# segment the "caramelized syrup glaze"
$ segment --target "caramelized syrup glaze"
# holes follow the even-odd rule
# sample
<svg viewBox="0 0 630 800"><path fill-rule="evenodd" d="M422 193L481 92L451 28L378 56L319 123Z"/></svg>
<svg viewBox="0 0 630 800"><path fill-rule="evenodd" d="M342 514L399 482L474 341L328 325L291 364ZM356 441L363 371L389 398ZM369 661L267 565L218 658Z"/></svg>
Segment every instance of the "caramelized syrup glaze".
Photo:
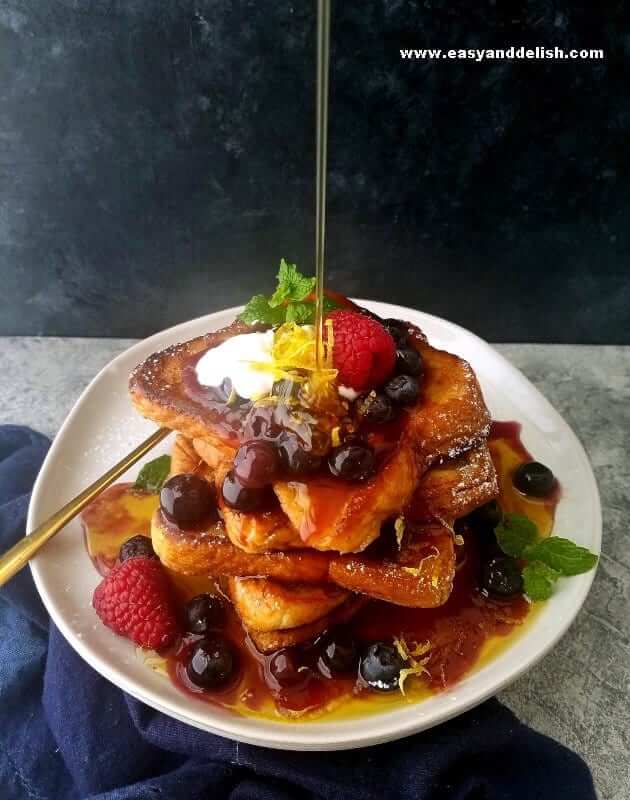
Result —
<svg viewBox="0 0 630 800"><path fill-rule="evenodd" d="M325 677L318 668L317 641L298 649L303 678L290 687L282 687L270 672L271 657L260 654L248 638L237 617L229 605L224 633L234 644L239 654L239 670L234 682L219 692L202 692L187 679L184 665L187 654L198 637L188 634L169 652L162 654L164 667L170 678L182 691L200 700L244 715L307 720L326 712L328 717L350 716L381 711L450 687L516 635L533 610L523 597L502 601L491 600L479 591L477 583L481 553L476 537L463 528L464 545L458 546L457 573L453 592L445 605L434 609L410 609L370 600L347 625L359 644L402 636L408 642L431 642L425 678L408 683L406 698L399 692L380 695L365 689L355 677ZM119 484L110 488L84 512L83 521L88 552L99 572L104 575L114 564L119 547L130 536L140 533L148 535L150 518L158 503L158 497L134 490L131 484ZM493 424L489 442L501 489L499 500L505 511L520 511L535 521L544 536L551 532L559 490L549 499L541 500L525 497L512 486L511 475L517 465L532 458L520 440L520 424L500 422ZM178 601L182 604L200 592L221 593L221 587L209 578L191 578L169 571Z"/></svg>

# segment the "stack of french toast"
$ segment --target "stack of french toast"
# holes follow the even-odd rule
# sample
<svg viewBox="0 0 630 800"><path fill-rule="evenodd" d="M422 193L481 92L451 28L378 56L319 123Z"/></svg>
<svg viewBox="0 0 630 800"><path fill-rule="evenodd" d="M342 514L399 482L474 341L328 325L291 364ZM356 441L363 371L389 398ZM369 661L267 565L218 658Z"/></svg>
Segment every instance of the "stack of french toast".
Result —
<svg viewBox="0 0 630 800"><path fill-rule="evenodd" d="M457 541L455 522L498 495L497 479L487 443L491 421L472 367L460 358L431 346L419 329L403 323L407 343L420 357L422 372L419 396L400 410L387 447L368 476L358 480L344 480L322 470L296 475L279 473L270 484L269 501L261 508L230 504L223 489L227 477L233 474L239 450L252 434L251 418L261 403L226 397L226 407L235 413L221 415L214 392L212 404L205 403L202 394L189 390L186 375L199 358L231 337L266 329L239 323L154 354L135 369L130 381L131 400L142 415L177 432L172 445L171 475L194 474L212 486L218 511L205 522L184 525L159 508L152 519L152 544L163 565L177 573L215 577L230 600L252 642L262 654L309 641L327 629L350 619L370 598L401 606L432 609L448 601L455 576ZM364 439L379 453L379 426L368 426ZM339 446L337 430L329 447ZM351 414L347 399L342 413Z"/></svg>

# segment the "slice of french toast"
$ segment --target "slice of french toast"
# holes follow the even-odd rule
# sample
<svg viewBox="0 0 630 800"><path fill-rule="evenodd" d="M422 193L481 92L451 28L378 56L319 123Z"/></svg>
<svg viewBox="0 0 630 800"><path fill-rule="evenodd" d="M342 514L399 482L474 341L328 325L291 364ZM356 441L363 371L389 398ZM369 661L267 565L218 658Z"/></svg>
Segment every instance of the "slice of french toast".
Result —
<svg viewBox="0 0 630 800"><path fill-rule="evenodd" d="M499 489L496 472L488 445L485 443L457 457L432 466L423 476L406 511L407 516L418 522L436 519L448 525L467 515L480 506L498 497Z"/></svg>
<svg viewBox="0 0 630 800"><path fill-rule="evenodd" d="M225 425L221 414L209 409L206 405L187 391L184 378L185 370L194 358L209 349L217 346L230 337L243 333L263 330L265 326L249 326L237 320L229 326L185 342L173 345L150 356L132 371L129 382L129 392L133 404L140 414L191 439L198 437L211 443L220 451L225 448L227 457L234 455L234 448L238 446L238 434Z"/></svg>
<svg viewBox="0 0 630 800"><path fill-rule="evenodd" d="M419 460L410 442L406 440L401 442L392 455L374 476L361 484L349 484L333 477L319 477L306 481L275 482L274 489L282 509L307 546L319 550L343 552L356 552L362 550L378 537L382 523L388 518L401 512L410 500L417 486L421 474Z"/></svg>
<svg viewBox="0 0 630 800"><path fill-rule="evenodd" d="M332 559L329 570L331 580L349 590L398 605L419 608L433 608L444 604L451 594L455 572L455 556L453 533L438 522L414 528L411 533L406 533L398 551L384 557L364 553L343 555Z"/></svg>
<svg viewBox="0 0 630 800"><path fill-rule="evenodd" d="M277 551L304 549L305 545L301 540L299 535L279 505L269 510L245 513L231 508L221 500L219 506L223 515L226 532L233 544L245 552L253 554Z"/></svg>
<svg viewBox="0 0 630 800"><path fill-rule="evenodd" d="M167 568L185 575L203 575L215 577L236 576L268 576L287 582L322 583L328 580L329 554L309 549L278 551L262 553L248 553L235 546L228 537L222 520L207 527L192 529L183 529L173 523L158 509L153 515L151 523L151 536L154 549L160 560Z"/></svg>
<svg viewBox="0 0 630 800"><path fill-rule="evenodd" d="M263 632L252 630L248 632L249 637L257 649L262 653L272 653L283 648L292 647L312 640L320 634L336 625L340 625L350 620L366 603L366 599L356 595L351 595L347 601L319 619L304 625L288 629Z"/></svg>
<svg viewBox="0 0 630 800"><path fill-rule="evenodd" d="M195 448L193 440L179 434L175 438L171 450L171 456L170 475L175 475L185 473L191 473L199 475L213 485L215 482L215 468L207 463L198 453Z"/></svg>
<svg viewBox="0 0 630 800"><path fill-rule="evenodd" d="M343 581L353 584L353 593L348 593L340 603L335 604L340 596L327 587L285 586L269 579L233 579L229 581L228 591L235 608L253 643L260 652L267 653L309 641L329 628L348 621L372 598L409 607L430 608L442 605L450 595L455 572L455 560L452 533L438 526L434 526L403 545L396 561L378 561L363 554L343 556L330 564L336 575L339 570ZM335 607L325 613L321 613L328 604ZM278 624L271 630L271 621ZM364 593L363 598L354 592Z"/></svg>
<svg viewBox="0 0 630 800"><path fill-rule="evenodd" d="M227 584L228 592L237 613L249 631L268 632L293 628L312 623L326 615L345 602L350 596L349 592L333 584L318 585L294 583L284 583L268 578L229 578Z"/></svg>

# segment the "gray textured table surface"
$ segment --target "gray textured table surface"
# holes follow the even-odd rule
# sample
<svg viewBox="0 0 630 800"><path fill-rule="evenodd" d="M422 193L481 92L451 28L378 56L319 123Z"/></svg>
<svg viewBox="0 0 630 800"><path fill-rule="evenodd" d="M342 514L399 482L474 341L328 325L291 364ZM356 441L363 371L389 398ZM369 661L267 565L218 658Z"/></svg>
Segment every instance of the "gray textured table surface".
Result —
<svg viewBox="0 0 630 800"><path fill-rule="evenodd" d="M628 453L630 426L630 347L535 345L501 345L497 348L533 381L570 423L584 444L593 463L603 501L604 517L604 544L600 567L592 591L570 632L539 665L500 696L523 720L579 752L591 767L600 796L605 800L627 800L630 796L630 570L630 460ZM126 340L9 338L0 340L0 364L4 380L0 385L0 421L27 424L53 436L81 390L101 367L132 342Z"/></svg>

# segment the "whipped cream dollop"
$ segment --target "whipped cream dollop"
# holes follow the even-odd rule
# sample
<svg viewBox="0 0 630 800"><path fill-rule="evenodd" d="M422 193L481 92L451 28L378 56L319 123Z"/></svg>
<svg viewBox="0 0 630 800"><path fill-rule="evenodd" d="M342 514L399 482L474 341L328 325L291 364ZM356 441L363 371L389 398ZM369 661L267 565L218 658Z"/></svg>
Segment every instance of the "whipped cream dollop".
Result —
<svg viewBox="0 0 630 800"><path fill-rule="evenodd" d="M273 367L274 330L237 335L227 339L216 347L210 349L201 357L196 366L197 381L204 386L220 386L225 379L230 379L233 389L240 397L254 401L271 394L275 379ZM340 396L350 401L355 400L360 394L352 388L338 384L337 389ZM314 326L305 325L301 327L314 335Z"/></svg>
<svg viewBox="0 0 630 800"><path fill-rule="evenodd" d="M270 330L263 332L257 332L237 335L227 339L216 347L210 349L201 357L196 366L197 381L203 386L219 386L227 377L231 381L233 390L242 398L256 400L271 393L274 381L273 370L262 369L257 365L272 365L273 361L272 351L274 340L274 332Z"/></svg>

